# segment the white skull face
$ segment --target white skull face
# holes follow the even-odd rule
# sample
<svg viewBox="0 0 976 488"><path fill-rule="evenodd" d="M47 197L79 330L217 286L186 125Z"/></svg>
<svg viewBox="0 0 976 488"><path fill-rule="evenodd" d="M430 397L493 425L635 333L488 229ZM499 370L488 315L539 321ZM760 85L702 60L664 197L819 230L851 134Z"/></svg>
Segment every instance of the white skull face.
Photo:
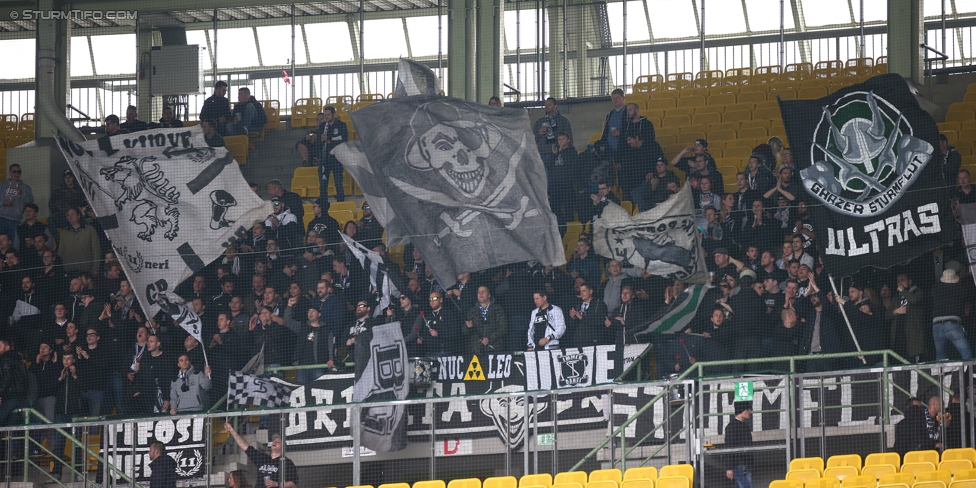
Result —
<svg viewBox="0 0 976 488"><path fill-rule="evenodd" d="M488 398L481 400L480 405L481 411L486 415L491 416L496 427L503 438L513 448L517 447L524 440L527 424L532 422L536 416L547 408L547 403L541 402L537 405L531 405L529 409L529 418L527 423L525 417L525 396L502 396ZM523 387L518 385L511 385L496 389L494 393L505 393L523 391ZM506 423L505 417L509 415L509 403L511 403L510 418Z"/></svg>
<svg viewBox="0 0 976 488"><path fill-rule="evenodd" d="M412 167L419 169L434 169L458 190L468 197L477 197L484 189L490 171L486 161L502 136L496 128L465 121L455 121L450 123L441 123L433 126L424 133L409 150L407 160Z"/></svg>

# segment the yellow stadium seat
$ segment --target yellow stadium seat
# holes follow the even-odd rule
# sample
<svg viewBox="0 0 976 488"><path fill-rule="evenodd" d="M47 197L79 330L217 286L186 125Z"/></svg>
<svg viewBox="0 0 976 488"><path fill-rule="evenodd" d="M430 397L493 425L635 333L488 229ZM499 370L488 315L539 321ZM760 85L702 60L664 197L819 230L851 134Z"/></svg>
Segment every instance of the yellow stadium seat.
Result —
<svg viewBox="0 0 976 488"><path fill-rule="evenodd" d="M691 488L691 484L687 478L678 476L674 476L672 477L663 477L659 478L656 484L656 488Z"/></svg>
<svg viewBox="0 0 976 488"><path fill-rule="evenodd" d="M915 481L914 474L907 472L901 472L899 473L894 473L882 475L878 482L879 486L889 484L903 483L911 486Z"/></svg>
<svg viewBox="0 0 976 488"><path fill-rule="evenodd" d="M832 466L825 469L823 476L826 478L833 477L841 480L849 476L858 476L860 471L858 467L852 466Z"/></svg>
<svg viewBox="0 0 976 488"><path fill-rule="evenodd" d="M874 453L870 454L865 458L864 463L865 466L874 465L890 465L896 467L900 467L901 463L901 458L899 454L894 452L890 452L886 453Z"/></svg>
<svg viewBox="0 0 976 488"><path fill-rule="evenodd" d="M719 130L727 130L738 131L740 126L740 122L719 122L717 123L709 124L708 132L718 131Z"/></svg>
<svg viewBox="0 0 976 488"><path fill-rule="evenodd" d="M379 487L377 488L410 488L410 485L406 483L388 483L390 484L385 484L379 485Z"/></svg>
<svg viewBox="0 0 976 488"><path fill-rule="evenodd" d="M753 113L753 120L764 120L768 121L775 120L781 120L781 113L778 107L777 108L769 107L765 107L761 108L757 108Z"/></svg>
<svg viewBox="0 0 976 488"><path fill-rule="evenodd" d="M658 479L658 471L656 467L650 466L643 466L645 467L628 468L624 474L624 480L640 479L642 478L654 480Z"/></svg>
<svg viewBox="0 0 976 488"><path fill-rule="evenodd" d="M968 447L970 448L954 448L945 450L942 454L942 461L957 460L968 460L972 463L973 467L976 467L976 448Z"/></svg>
<svg viewBox="0 0 976 488"><path fill-rule="evenodd" d="M692 124L713 124L720 123L722 117L720 113L712 112L705 113L699 113L695 115L692 119Z"/></svg>
<svg viewBox="0 0 976 488"><path fill-rule="evenodd" d="M973 467L972 462L967 459L951 459L947 460L943 460L939 465L939 470L944 470L949 472L954 475L956 471L959 471L965 469L969 469ZM943 458L945 458L945 453L943 453Z"/></svg>
<svg viewBox="0 0 976 488"><path fill-rule="evenodd" d="M910 473L917 477L920 472L925 471L931 471L935 470L935 465L930 462L907 462L901 466L901 472L906 473ZM906 457L907 460L907 454Z"/></svg>
<svg viewBox="0 0 976 488"><path fill-rule="evenodd" d="M726 158L734 158L742 160L747 160L752 154L752 147L737 146L739 147L727 147L723 152L723 156Z"/></svg>
<svg viewBox="0 0 976 488"><path fill-rule="evenodd" d="M657 479L641 478L625 480L621 483L621 488L654 488L655 480Z"/></svg>
<svg viewBox="0 0 976 488"><path fill-rule="evenodd" d="M916 483L928 481L940 481L948 485L952 479L952 475L949 471L943 470L930 470L928 471L921 471L916 473Z"/></svg>
<svg viewBox="0 0 976 488"><path fill-rule="evenodd" d="M686 126L691 124L691 117L687 115L681 115L679 116L668 116L662 119L662 126L679 127Z"/></svg>
<svg viewBox="0 0 976 488"><path fill-rule="evenodd" d="M520 488L528 486L540 486L551 487L552 483L552 478L551 474L545 473L541 473L539 474L531 474L522 476L519 480L519 486Z"/></svg>
<svg viewBox="0 0 976 488"><path fill-rule="evenodd" d="M803 482L799 480L776 480L769 483L769 488L803 488Z"/></svg>
<svg viewBox="0 0 976 488"><path fill-rule="evenodd" d="M726 85L747 85L751 80L753 73L751 68L746 67L744 68L734 68L726 70L724 78Z"/></svg>
<svg viewBox="0 0 976 488"><path fill-rule="evenodd" d="M709 129L709 124L691 124L680 128L679 134L696 133L706 133Z"/></svg>
<svg viewBox="0 0 976 488"><path fill-rule="evenodd" d="M912 488L947 488L948 484L941 481L916 481Z"/></svg>
<svg viewBox="0 0 976 488"><path fill-rule="evenodd" d="M705 132L690 132L688 133L683 133L678 136L677 141L678 145L685 147L693 145L696 140L701 139L707 139Z"/></svg>
<svg viewBox="0 0 976 488"><path fill-rule="evenodd" d="M694 107L679 107L670 109L665 112L667 117L676 116L688 116L689 118L696 114L696 110Z"/></svg>
<svg viewBox="0 0 976 488"><path fill-rule="evenodd" d="M588 480L588 476L586 472L580 471L574 471L572 472L565 472L557 473L553 482L556 485L570 483L577 483L584 487Z"/></svg>
<svg viewBox="0 0 976 488"><path fill-rule="evenodd" d="M770 120L761 118L756 114L763 109L757 108L753 113L753 120L740 122L740 129L745 129L758 128L769 129L771 125Z"/></svg>
<svg viewBox="0 0 976 488"><path fill-rule="evenodd" d="M967 102L956 102L949 105L947 112L948 113L959 111L971 111L976 112L976 102Z"/></svg>
<svg viewBox="0 0 976 488"><path fill-rule="evenodd" d="M445 482L442 480L426 480L424 481L418 481L413 484L413 488L445 488Z"/></svg>
<svg viewBox="0 0 976 488"><path fill-rule="evenodd" d="M371 485L355 485L351 486L346 486L346 488L373 488L373 486Z"/></svg>
<svg viewBox="0 0 976 488"><path fill-rule="evenodd" d="M583 488L587 485L576 482L568 482L566 483L554 483L551 488ZM613 488L617 485L613 485L615 486L609 488Z"/></svg>
<svg viewBox="0 0 976 488"><path fill-rule="evenodd" d="M613 480L605 480L591 481L587 483L586 488L619 488L619 483Z"/></svg>
<svg viewBox="0 0 976 488"><path fill-rule="evenodd" d="M726 84L726 85L710 87L709 90L709 95L730 94L737 96L739 92L739 86L735 86Z"/></svg>
<svg viewBox="0 0 976 488"><path fill-rule="evenodd" d="M692 97L702 97L707 99L710 91L707 87L690 87L692 88L687 88L681 91L679 98Z"/></svg>
<svg viewBox="0 0 976 488"><path fill-rule="evenodd" d="M804 488L840 488L840 480L836 478L815 478L813 479L808 479L804 484Z"/></svg>
<svg viewBox="0 0 976 488"><path fill-rule="evenodd" d="M976 488L976 480L954 480L949 486L949 488Z"/></svg>
<svg viewBox="0 0 976 488"><path fill-rule="evenodd" d="M623 208L630 214L633 214L634 208L634 203L630 201L622 200L620 206Z"/></svg>
<svg viewBox="0 0 976 488"><path fill-rule="evenodd" d="M730 104L737 103L737 98L734 94L728 93L721 93L709 96L708 101L708 105L725 105Z"/></svg>
<svg viewBox="0 0 976 488"><path fill-rule="evenodd" d="M332 202L330 205L330 211L334 211L345 210L355 213L358 211L358 206L356 202L352 201L344 201L342 202Z"/></svg>
<svg viewBox="0 0 976 488"><path fill-rule="evenodd" d="M672 477L683 477L689 480L689 485L693 484L695 471L693 465L687 464L674 464L670 465L666 465L659 470L659 478Z"/></svg>
<svg viewBox="0 0 976 488"><path fill-rule="evenodd" d="M334 218L342 228L346 223L350 221L355 220L355 216L353 212L346 210L334 210L330 208L328 214Z"/></svg>
<svg viewBox="0 0 976 488"><path fill-rule="evenodd" d="M899 483L883 484L879 483L878 488L913 488L909 485L903 483Z"/></svg>
<svg viewBox="0 0 976 488"><path fill-rule="evenodd" d="M0 132L7 132L17 130L18 125L19 121L19 116L15 114L0 114Z"/></svg>
<svg viewBox="0 0 976 488"><path fill-rule="evenodd" d="M656 98L648 101L647 106L648 110L667 110L676 107L676 100L671 98Z"/></svg>
<svg viewBox="0 0 976 488"><path fill-rule="evenodd" d="M813 71L813 76L817 78L831 78L839 75L843 67L843 63L839 60L829 60L827 61L821 61L816 64Z"/></svg>
<svg viewBox="0 0 976 488"><path fill-rule="evenodd" d="M766 92L756 91L751 92L744 92L739 94L738 99L738 103L747 102L754 103L763 102L767 101L767 96Z"/></svg>
<svg viewBox="0 0 976 488"><path fill-rule="evenodd" d="M320 179L316 176L294 176L291 182L291 190L304 198L318 198L320 195Z"/></svg>
<svg viewBox="0 0 976 488"><path fill-rule="evenodd" d="M740 129L738 137L745 139L764 139L768 137L768 130L764 128L758 127L753 128Z"/></svg>
<svg viewBox="0 0 976 488"><path fill-rule="evenodd" d="M684 79L672 79L665 82L663 86L664 90L679 91L686 89L692 86L692 81Z"/></svg>
<svg viewBox="0 0 976 488"><path fill-rule="evenodd" d="M877 485L877 480L874 476L868 475L859 475L855 476L849 476L841 479L841 488L861 487L872 488Z"/></svg>
<svg viewBox="0 0 976 488"><path fill-rule="evenodd" d="M291 128L300 128L309 126L315 124L316 116L322 109L322 102L321 98L302 98L295 101L292 107Z"/></svg>
<svg viewBox="0 0 976 488"><path fill-rule="evenodd" d="M752 119L752 114L750 111L742 110L736 110L734 111L728 111L723 114L723 122L739 122Z"/></svg>
<svg viewBox="0 0 976 488"><path fill-rule="evenodd" d="M224 138L227 151L232 154L236 162L240 165L246 165L247 161L249 142L247 136L228 136Z"/></svg>
<svg viewBox="0 0 976 488"><path fill-rule="evenodd" d="M714 130L709 132L707 138L711 144L712 141L724 141L736 139L737 137L736 131L732 130Z"/></svg>
<svg viewBox="0 0 976 488"><path fill-rule="evenodd" d="M897 469L895 466L886 464L880 464L876 465L866 465L861 469L862 475L868 475L873 476L877 481L882 475L890 473L897 473Z"/></svg>
<svg viewBox="0 0 976 488"><path fill-rule="evenodd" d="M518 482L515 477L509 476L505 476L503 477L490 477L485 479L483 483L483 488L517 488Z"/></svg>
<svg viewBox="0 0 976 488"><path fill-rule="evenodd" d="M813 66L810 62L803 62L801 63L793 63L787 65L785 71L782 75L781 78L785 80L790 80L797 81L812 78Z"/></svg>
<svg viewBox="0 0 976 488"><path fill-rule="evenodd" d="M19 124L18 125L18 129L33 132L34 128L34 113L25 113L21 115Z"/></svg>
<svg viewBox="0 0 976 488"><path fill-rule="evenodd" d="M976 91L969 91L964 95L964 99L962 99L966 102L976 102Z"/></svg>
<svg viewBox="0 0 976 488"><path fill-rule="evenodd" d="M702 87L712 87L724 85L724 73L719 70L705 70L703 71L699 71L696 75L695 86Z"/></svg>
<svg viewBox="0 0 976 488"><path fill-rule="evenodd" d="M940 456L938 451L932 450L921 450L919 451L910 451L906 453L903 460L903 464L925 462L933 464L933 466L937 466L940 461Z"/></svg>
<svg viewBox="0 0 976 488"><path fill-rule="evenodd" d="M976 468L969 469L964 469L954 472L953 479L957 481L962 480L976 480Z"/></svg>
<svg viewBox="0 0 976 488"><path fill-rule="evenodd" d="M823 87L804 87L799 89L796 96L800 99L817 99L823 97L827 95L827 89Z"/></svg>
<svg viewBox="0 0 976 488"><path fill-rule="evenodd" d="M947 130L960 131L962 128L962 124L957 121L950 122L942 122L936 123L940 131Z"/></svg>
<svg viewBox="0 0 976 488"><path fill-rule="evenodd" d="M976 112L969 110L962 110L958 111L952 112L946 114L945 122L962 122L967 120L971 120L976 118Z"/></svg>
<svg viewBox="0 0 976 488"><path fill-rule="evenodd" d="M592 471L589 475L589 482L610 480L619 484L622 480L622 474L620 469L613 468L611 469L601 469Z"/></svg>
<svg viewBox="0 0 976 488"><path fill-rule="evenodd" d="M789 470L808 469L813 469L822 475L825 465L824 460L819 457L807 457L805 458L796 458L792 460L789 465Z"/></svg>

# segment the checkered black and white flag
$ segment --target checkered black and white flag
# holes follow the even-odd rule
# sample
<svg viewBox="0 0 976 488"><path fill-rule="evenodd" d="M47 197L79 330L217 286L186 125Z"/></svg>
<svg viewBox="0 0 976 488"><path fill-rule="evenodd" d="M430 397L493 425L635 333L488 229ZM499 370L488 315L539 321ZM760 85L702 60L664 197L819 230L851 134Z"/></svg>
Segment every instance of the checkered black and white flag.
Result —
<svg viewBox="0 0 976 488"><path fill-rule="evenodd" d="M292 391L300 386L275 378L267 379L251 374L237 372L230 375L228 382L227 400L228 406L234 405L266 407L280 407L289 405L290 396Z"/></svg>

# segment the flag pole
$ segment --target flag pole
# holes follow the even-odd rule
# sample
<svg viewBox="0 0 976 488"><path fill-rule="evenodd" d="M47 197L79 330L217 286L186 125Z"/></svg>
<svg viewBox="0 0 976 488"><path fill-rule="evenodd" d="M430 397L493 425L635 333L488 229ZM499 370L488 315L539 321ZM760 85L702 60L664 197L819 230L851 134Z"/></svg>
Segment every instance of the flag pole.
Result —
<svg viewBox="0 0 976 488"><path fill-rule="evenodd" d="M841 313L858 352L862 352L861 348L852 327L843 305L838 303ZM836 300L841 296L838 292L832 275L828 275L829 280ZM866 358L862 356L861 359L864 364L868 364Z"/></svg>
<svg viewBox="0 0 976 488"><path fill-rule="evenodd" d="M203 346L203 343L200 343L201 349L202 353L203 351L203 356L205 364L205 368L209 368L209 364L206 353L206 347ZM210 378L210 376L208 373L208 378Z"/></svg>

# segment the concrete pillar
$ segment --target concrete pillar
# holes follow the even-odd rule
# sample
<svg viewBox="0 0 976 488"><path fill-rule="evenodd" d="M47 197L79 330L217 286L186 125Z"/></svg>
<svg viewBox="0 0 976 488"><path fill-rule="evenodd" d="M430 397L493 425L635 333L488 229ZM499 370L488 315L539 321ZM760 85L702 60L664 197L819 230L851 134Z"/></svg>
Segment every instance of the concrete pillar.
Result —
<svg viewBox="0 0 976 488"><path fill-rule="evenodd" d="M476 0L477 6L477 43L476 58L477 76L476 80L477 102L486 104L493 95L501 97L502 41L502 30L504 11L504 3L500 0Z"/></svg>
<svg viewBox="0 0 976 488"><path fill-rule="evenodd" d="M466 39L468 35L466 21L467 14L466 5L466 0L447 0L447 7L448 36L447 55L448 83L445 88L447 95L459 98L467 98L466 89L466 80L468 76L468 65ZM473 31L470 35L474 35Z"/></svg>
<svg viewBox="0 0 976 488"><path fill-rule="evenodd" d="M70 40L71 30L70 23L66 20L39 20L37 22L36 48L38 53L48 50L54 51L56 59L54 77L54 96L56 103L63 113L69 99L70 85ZM35 112L35 138L50 138L57 130L56 126L39 110L30 110ZM54 10L61 7L52 0L42 0L39 5L39 10ZM42 78L35 64L35 94L39 91L38 80Z"/></svg>
<svg viewBox="0 0 976 488"><path fill-rule="evenodd" d="M924 84L925 80L923 76L924 64L923 59L925 55L921 50L920 45L925 42L923 21L924 19L922 1L887 0L888 20L888 71L911 79L917 84Z"/></svg>
<svg viewBox="0 0 976 488"><path fill-rule="evenodd" d="M136 85L138 98L132 104L136 106L138 110L140 120L147 121L152 121L152 99L150 87L150 78L151 66L145 66L146 72L146 76L141 78L137 77ZM137 46L135 66L140 66L140 63L148 63L152 53L152 28L151 24L140 21L137 30L137 36L136 40ZM124 123L125 120L125 112L117 114Z"/></svg>
<svg viewBox="0 0 976 488"><path fill-rule="evenodd" d="M547 5L548 24L549 70L549 94L558 99L563 99L567 97L566 88L564 82L564 70L566 66L563 59L564 51L567 47L564 34L567 27L564 17L565 5L568 0L548 0Z"/></svg>

